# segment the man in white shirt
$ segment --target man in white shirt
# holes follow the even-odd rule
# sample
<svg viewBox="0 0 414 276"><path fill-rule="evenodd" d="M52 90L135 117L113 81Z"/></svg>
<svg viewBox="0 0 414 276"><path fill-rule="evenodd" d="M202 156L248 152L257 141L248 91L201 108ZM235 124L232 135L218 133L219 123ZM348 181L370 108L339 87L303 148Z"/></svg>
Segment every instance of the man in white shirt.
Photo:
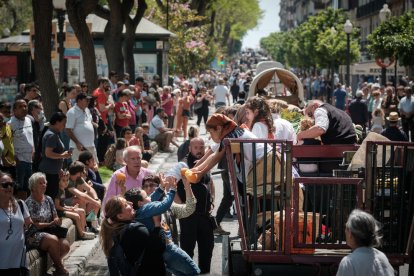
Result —
<svg viewBox="0 0 414 276"><path fill-rule="evenodd" d="M229 89L225 86L225 82L223 79L219 79L219 85L215 86L214 90L213 91L213 95L215 102L215 107L218 108L221 106L225 106L227 105L226 100L226 98L230 105L230 103L229 94L230 96Z"/></svg>
<svg viewBox="0 0 414 276"><path fill-rule="evenodd" d="M19 186L19 190L28 192L28 180L32 173L32 162L35 149L34 148L33 132L32 123L30 119L27 115L28 113L27 104L24 99L18 99L13 105L13 112L14 116L11 118L10 122L13 139L13 143L15 152L16 166L16 179Z"/></svg>
<svg viewBox="0 0 414 276"><path fill-rule="evenodd" d="M87 108L90 97L85 94L86 93L82 93L76 96L76 105L69 109L67 113L66 131L70 139L70 143L69 147L73 149L72 160L77 160L80 152L87 150L87 151L91 152L96 162L98 163L97 155L94 142L94 128L92 122L92 116L88 108Z"/></svg>
<svg viewBox="0 0 414 276"><path fill-rule="evenodd" d="M173 140L173 136L174 132L171 128L166 128L163 119L166 115L163 108L160 108L156 110L156 116L154 116L150 123L148 137L156 141L159 147L160 151L167 152L171 152L173 151L169 146L171 142L174 145L178 148L180 146L175 142Z"/></svg>

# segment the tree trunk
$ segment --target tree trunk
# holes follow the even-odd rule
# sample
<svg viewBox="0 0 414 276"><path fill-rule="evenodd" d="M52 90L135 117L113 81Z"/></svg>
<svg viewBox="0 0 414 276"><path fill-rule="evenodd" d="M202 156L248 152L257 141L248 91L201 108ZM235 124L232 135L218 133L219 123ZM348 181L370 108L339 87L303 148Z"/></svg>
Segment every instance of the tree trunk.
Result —
<svg viewBox="0 0 414 276"><path fill-rule="evenodd" d="M93 12L95 8L98 3L98 0L88 1L67 0L66 4L69 21L72 27L79 42L81 51L82 53L85 78L86 81L92 89L97 85L97 73L96 62L93 39L87 24L86 23L86 19L87 15Z"/></svg>
<svg viewBox="0 0 414 276"><path fill-rule="evenodd" d="M123 7L124 21L126 29L125 38L123 42L123 51L125 66L125 70L130 76L130 80L135 80L135 64L134 60L133 51L135 40L135 31L141 20L144 15L146 8L147 10L147 5L145 0L139 0L137 9L136 13L133 19L129 16L130 8L128 11L128 7Z"/></svg>
<svg viewBox="0 0 414 276"><path fill-rule="evenodd" d="M226 23L225 27L224 25L223 35L221 41L221 45L223 48L226 47L230 37L231 27L230 23Z"/></svg>
<svg viewBox="0 0 414 276"><path fill-rule="evenodd" d="M41 90L44 110L46 117L49 119L56 110L59 99L58 91L51 62L51 41L52 27L53 7L52 0L43 0L41 1L32 1L33 14L35 34L35 39L34 46L35 44L34 61L36 78Z"/></svg>
<svg viewBox="0 0 414 276"><path fill-rule="evenodd" d="M110 15L104 31L104 47L106 56L108 63L108 71L116 71L119 76L122 76L124 72L124 60L122 52L122 36L123 22L124 22L122 14L121 4L119 0L108 0L109 7L110 11Z"/></svg>

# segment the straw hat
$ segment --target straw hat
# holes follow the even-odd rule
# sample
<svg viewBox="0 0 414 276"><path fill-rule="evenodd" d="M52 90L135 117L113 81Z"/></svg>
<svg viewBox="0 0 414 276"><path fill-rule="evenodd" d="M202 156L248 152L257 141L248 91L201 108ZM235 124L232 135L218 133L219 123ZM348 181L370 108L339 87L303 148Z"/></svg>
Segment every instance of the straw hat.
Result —
<svg viewBox="0 0 414 276"><path fill-rule="evenodd" d="M390 116L386 118L388 121L392 122L396 122L400 120L400 119L397 112L392 112L388 115Z"/></svg>

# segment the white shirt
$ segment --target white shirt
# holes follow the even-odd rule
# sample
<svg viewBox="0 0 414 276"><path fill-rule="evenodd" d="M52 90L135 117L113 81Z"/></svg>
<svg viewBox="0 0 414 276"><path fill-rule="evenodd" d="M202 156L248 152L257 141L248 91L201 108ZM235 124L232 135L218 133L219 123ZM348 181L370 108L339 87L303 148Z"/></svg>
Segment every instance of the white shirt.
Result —
<svg viewBox="0 0 414 276"><path fill-rule="evenodd" d="M34 151L33 131L32 124L30 118L26 116L23 121L13 116L11 119L10 123L13 136L13 143L16 157L21 161L32 163L32 155Z"/></svg>
<svg viewBox="0 0 414 276"><path fill-rule="evenodd" d="M341 260L336 276L394 276L394 269L393 269L384 253L374 248L368 247L360 247L356 249L350 254Z"/></svg>
<svg viewBox="0 0 414 276"><path fill-rule="evenodd" d="M6 213L0 210L0 254L0 269L14 268L18 268L26 265L26 253L24 231L23 233L24 218L28 218L30 216L27 208L25 203L23 203L23 215L17 202L15 202L17 209L15 213L11 215L12 228L13 232L6 241L6 239L10 225L9 218Z"/></svg>
<svg viewBox="0 0 414 276"><path fill-rule="evenodd" d="M399 110L405 112L410 112L414 111L414 101L412 101L412 96L409 98L408 99L405 95L400 101L398 107Z"/></svg>
<svg viewBox="0 0 414 276"><path fill-rule="evenodd" d="M268 138L268 129L267 125L261 122L256 122L253 126L252 131L251 131L257 138L266 139Z"/></svg>
<svg viewBox="0 0 414 276"><path fill-rule="evenodd" d="M216 103L217 103L221 102L226 103L226 98L229 92L229 90L226 86L222 85L216 85L213 91L213 95L215 98Z"/></svg>
<svg viewBox="0 0 414 276"><path fill-rule="evenodd" d="M155 116L154 116L150 123L149 129L149 133L148 136L152 139L153 139L159 134L160 134L159 128L164 128L165 126L163 120L157 115Z"/></svg>
<svg viewBox="0 0 414 276"><path fill-rule="evenodd" d="M252 168L253 162L253 148L251 143L243 143L244 156L245 172L245 176L247 180L247 175L251 168ZM256 148L256 162L264 156L264 147L263 143L257 143L255 144ZM242 139L257 139L258 137L251 132L245 129L243 135L238 138ZM241 170L239 170L236 165L237 172L237 176L240 181L242 180ZM213 152L217 152L219 148L218 146L211 145L211 150L212 148ZM271 150L271 147L268 147L269 150Z"/></svg>
<svg viewBox="0 0 414 276"><path fill-rule="evenodd" d="M272 114L275 130L274 135L276 140L283 140L292 141L294 145L297 141L296 137L296 133L294 129L292 124L288 121L279 117L277 114Z"/></svg>
<svg viewBox="0 0 414 276"><path fill-rule="evenodd" d="M79 142L85 147L94 147L94 130L92 122L92 116L88 108L85 108L85 110L80 109L76 104L74 107L70 108L66 115L67 117L66 128L71 129ZM70 140L70 147L76 148L74 141Z"/></svg>
<svg viewBox="0 0 414 276"><path fill-rule="evenodd" d="M315 123L315 125L320 127L321 128L326 132L329 127L329 120L327 110L323 108L317 108L314 113Z"/></svg>

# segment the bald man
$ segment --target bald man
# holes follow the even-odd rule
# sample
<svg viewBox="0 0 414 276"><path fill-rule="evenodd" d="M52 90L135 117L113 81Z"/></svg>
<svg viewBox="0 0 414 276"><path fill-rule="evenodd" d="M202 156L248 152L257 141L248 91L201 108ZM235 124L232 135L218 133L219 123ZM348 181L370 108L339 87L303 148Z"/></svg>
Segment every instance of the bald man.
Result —
<svg viewBox="0 0 414 276"><path fill-rule="evenodd" d="M191 184L191 187L194 195L197 201L196 205L196 209L194 213L188 217L179 220L181 232L180 239L180 247L192 258L194 254L194 249L197 242L198 248L199 262L198 264L202 274L210 272L210 268L214 243L213 227L209 218L214 200L214 187L212 179L209 173L208 173L201 178L200 182ZM205 144L202 138L197 137L190 140L189 151L188 155L176 167L182 167L182 162L186 163L189 168L194 167L195 161L203 157L205 150ZM180 180L177 185L177 193L179 198L178 202L186 202L186 195L184 186L182 180Z"/></svg>

